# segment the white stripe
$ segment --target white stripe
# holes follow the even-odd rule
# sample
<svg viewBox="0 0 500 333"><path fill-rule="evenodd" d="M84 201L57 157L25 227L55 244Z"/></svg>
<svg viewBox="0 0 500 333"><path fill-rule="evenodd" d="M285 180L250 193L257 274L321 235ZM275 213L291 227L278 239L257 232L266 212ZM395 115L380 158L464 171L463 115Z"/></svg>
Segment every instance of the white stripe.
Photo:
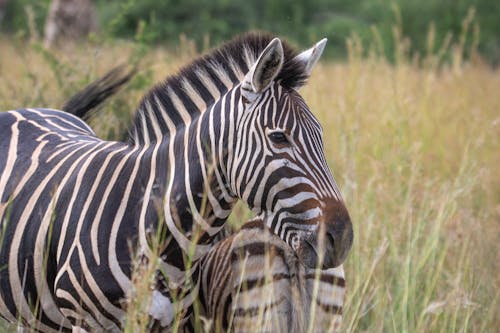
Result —
<svg viewBox="0 0 500 333"><path fill-rule="evenodd" d="M47 233L53 220L55 212L54 209L61 193L61 190L69 179L74 175L73 172L76 168L79 162L87 157L87 160L80 170L78 175L77 180L63 224L64 234L69 220L69 216L72 211L72 207L77 195L77 190L80 186L81 179L88 166L91 159L100 151L105 149L108 145L104 145L91 153L90 150L84 153L73 163L63 179L62 179L55 195L54 195L50 205L48 206L42 219L37 234L33 259L33 265L35 277L35 282L40 300L41 305L44 311L53 322L63 322L65 327L70 327L69 322L64 320L59 311L57 306L54 301L49 287L46 280L45 263L47 254L44 248ZM65 236L61 236L59 247L62 244L61 239ZM60 168L64 165L59 164ZM78 234L74 237L79 237Z"/></svg>
<svg viewBox="0 0 500 333"><path fill-rule="evenodd" d="M104 212L104 209L107 203L107 200L101 200L99 206L91 223L91 243L93 256L99 266L100 264L100 259L98 247L98 231L99 227L102 222L102 216ZM137 150L130 150L126 155L122 156L120 161L115 168L108 182L105 190L102 197L105 198L110 198L110 194L117 181L119 175L130 158Z"/></svg>
<svg viewBox="0 0 500 333"><path fill-rule="evenodd" d="M152 107L149 101L146 101L145 105L146 111L148 115L150 121L149 122L152 128L153 128L154 134L155 139L152 141L159 141L162 139L163 135L159 126L159 122L157 121L156 117L153 112Z"/></svg>
<svg viewBox="0 0 500 333"><path fill-rule="evenodd" d="M109 142L99 149L92 153L78 171L76 182L70 202L67 208L67 213L64 219L61 237L62 243L60 240L59 246L64 245L65 236L71 213L75 213L72 208L81 187L83 178L91 162L97 154L115 145L113 142ZM71 254L76 247L81 249L80 236L85 217L91 202L94 198L94 194L98 186L102 182L95 181L86 199L77 222L77 227L69 253L70 253L62 267L58 273L58 277L64 274L65 268L70 264ZM110 303L97 286L87 266L86 260L83 256L80 260L82 266L82 270L90 287L105 309L108 312L117 318L123 317L123 311ZM48 209L44 217L37 237L37 246L35 252L35 259L40 259L43 254L40 244L43 244L43 240L51 222L52 211ZM111 157L117 153L124 150L125 146L120 149L114 150L112 154L107 155L104 163L100 169L96 179L100 179ZM69 171L61 183L64 184L73 173ZM59 199L60 191L54 196L54 202ZM37 262L35 260L35 271L37 271ZM40 262L38 265L44 264ZM42 269L43 265L38 269Z"/></svg>
<svg viewBox="0 0 500 333"><path fill-rule="evenodd" d="M92 329L100 331L104 329L88 312L84 310L80 303L69 293L65 291L61 290L56 290L56 296L67 301L72 304L76 311L71 309L63 308L62 307L61 312L67 317L71 317L79 321L84 322L92 328Z"/></svg>
<svg viewBox="0 0 500 333"><path fill-rule="evenodd" d="M24 288L23 283L19 278L18 253L14 245L19 244L27 226L29 215L33 212L29 209L25 209L18 221L11 242L12 246L9 252L9 267L8 267L11 286L14 302L22 317L29 321L34 321L36 320L24 296L23 292ZM58 311L52 308L54 302L51 295L48 295L47 290L43 286L37 285L38 291L42 299L42 306L46 306L47 316L56 323L64 321ZM66 159L75 154L77 150L70 154L54 168L51 171L32 193L25 207L34 207L36 202L49 181ZM37 272L35 267L35 282L46 283L45 277L40 275L40 271ZM38 157L35 155L32 161L33 164L30 169L36 169L38 164ZM24 119L19 114L18 120ZM40 247L40 244L35 245Z"/></svg>
<svg viewBox="0 0 500 333"><path fill-rule="evenodd" d="M66 213L63 219L63 223L61 228L57 250L57 261L59 265L62 249L66 241L66 234L68 226L70 222L70 217L73 212L72 208L78 194L77 188L78 190L80 187L84 172L86 171L93 157L95 157L97 153L104 150L113 144L106 144L102 145L97 149L93 151L87 151L71 164L67 170L65 176L61 181L55 196L54 196L58 201L62 189L70 177L75 176L74 172L77 170L75 186L72 188L72 195L66 210ZM84 165L77 169L80 161L85 160ZM76 234L74 238L78 238L78 234ZM51 214L54 212L47 212ZM74 242L72 246L74 246Z"/></svg>
<svg viewBox="0 0 500 333"><path fill-rule="evenodd" d="M169 143L169 161L170 165L166 168L169 171L167 188L165 193L164 208L164 214L165 222L169 230L182 249L187 253L191 245L191 241L185 237L185 235L179 231L174 222L172 209L170 206L172 200L170 196L171 195L175 174L175 167L176 157L174 154L174 142L172 139ZM176 128L171 119L167 117L164 118L172 138L174 138L176 133ZM199 257L208 251L208 246L199 245L195 247L194 257ZM166 113L158 98L156 101L161 110L161 113L166 115Z"/></svg>
<svg viewBox="0 0 500 333"><path fill-rule="evenodd" d="M217 148L215 145L216 139L211 140L211 146L213 153L213 162L215 165L217 160L220 168L224 174L222 175L220 174L218 169L216 169L216 174L217 180L221 190L223 196L223 200L229 203L236 200L228 192L225 184L222 177L227 178L225 166L225 152L227 148L224 141L225 130L226 114L225 109L226 97L231 99L231 95L229 96L225 94L219 104L220 106L220 134L219 144ZM210 115L210 124L209 128L211 137L215 138L216 135L214 129L214 112L212 111ZM218 159L215 153L216 151L218 154Z"/></svg>
<svg viewBox="0 0 500 333"><path fill-rule="evenodd" d="M205 68L197 68L196 73L196 74L200 80L203 84L203 85L209 92L212 96L215 102L216 102L220 99L221 95L221 93L214 83L210 76ZM204 108L200 108L200 110L204 110L208 108L205 106Z"/></svg>
<svg viewBox="0 0 500 333"><path fill-rule="evenodd" d="M191 117L184 104L170 87L167 87L167 93L171 100L174 106L174 108L181 117L186 127L188 126L191 121Z"/></svg>
<svg viewBox="0 0 500 333"><path fill-rule="evenodd" d="M66 135L70 134L73 131L77 132L80 135L95 135L92 129L84 122L80 119L73 115L69 113L63 112L59 110L49 109L44 109L48 111L60 113L60 116L52 114L48 114L39 109L28 108L24 110L26 110L34 113L44 118L44 120L54 128L58 129ZM68 116L74 118L79 124L84 126L84 128L77 125L73 122L69 121L63 116ZM61 125L50 119L52 118L67 125L67 127Z"/></svg>
<svg viewBox="0 0 500 333"><path fill-rule="evenodd" d="M222 208L218 200L214 195L211 189L211 183L216 171L217 166L213 160L211 165L208 165L204 158L203 145L206 143L201 141L201 125L204 119L203 120L203 115L197 124L196 134L197 150L200 161L199 163L202 174L204 186L204 195L208 196L202 200L208 200L213 209L213 212L216 217L222 219L227 218L231 212L231 209L227 210ZM213 236L219 232L223 226L213 227L209 224L205 223L204 218L199 215L196 217L200 219L202 229L206 231L211 236ZM209 116L209 128L213 127L212 118ZM204 138L213 143L214 139L208 138ZM219 184L219 188L224 188L224 184ZM207 175L207 168L209 172Z"/></svg>
<svg viewBox="0 0 500 333"><path fill-rule="evenodd" d="M8 309L3 299L1 293L0 295L0 313L2 317L6 319L10 322L13 323L17 321L17 318L14 317ZM5 221L2 221L2 225L3 223Z"/></svg>
<svg viewBox="0 0 500 333"><path fill-rule="evenodd" d="M234 83L232 81L230 77L223 69L220 64L211 62L209 65L213 72L226 87L228 90L232 88Z"/></svg>
<svg viewBox="0 0 500 333"><path fill-rule="evenodd" d="M206 102L204 100L200 95L196 88L192 85L188 79L184 78L182 80L181 78L181 83L182 87L186 93L186 94L196 106L199 111L202 112L206 110L207 106Z"/></svg>
<svg viewBox="0 0 500 333"><path fill-rule="evenodd" d="M139 243L141 251L147 256L145 257L151 258L152 254L147 241L145 226L146 222L146 215L149 205L153 186L156 178L155 178L157 170L156 161L157 163L157 154L162 144L158 143L154 147L151 156L151 162L150 171L148 181L144 190L142 205L139 217ZM158 223L162 223L162 219L160 218ZM162 226L158 226L159 228Z"/></svg>
<svg viewBox="0 0 500 333"><path fill-rule="evenodd" d="M8 112L18 119L12 124L11 129L12 132L8 150L6 164L0 178L0 212L3 215L4 204L1 201L5 191L7 182L12 176L13 167L17 158L16 158L18 154L17 151L19 132L18 126L20 120L24 119L19 115L15 112Z"/></svg>
<svg viewBox="0 0 500 333"><path fill-rule="evenodd" d="M123 219L129 199L134 181L137 175L140 163L143 156L147 149L143 149L139 154L135 160L133 170L128 181L122 198L120 198L121 202L113 221L108 249L108 259L111 272L123 291L125 293L133 287L129 277L124 273L119 264L116 251L116 243L118 236L118 231L124 219Z"/></svg>

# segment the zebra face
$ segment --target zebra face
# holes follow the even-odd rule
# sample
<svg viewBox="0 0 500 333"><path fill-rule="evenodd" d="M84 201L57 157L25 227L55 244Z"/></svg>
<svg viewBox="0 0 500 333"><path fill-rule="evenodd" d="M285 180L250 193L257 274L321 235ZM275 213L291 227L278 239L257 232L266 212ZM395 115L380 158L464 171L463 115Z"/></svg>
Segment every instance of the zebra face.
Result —
<svg viewBox="0 0 500 333"><path fill-rule="evenodd" d="M232 161L228 163L232 168L231 186L238 197L245 201L253 211L266 221L269 228L289 244L308 267L315 267L319 265L325 268L336 267L344 261L351 247L353 236L351 221L337 186L327 165L324 153L321 127L302 98L294 88L283 87L279 80L273 80L283 68L283 54L279 40L275 39L269 45L246 76L241 88L240 110L235 126L238 143L233 146ZM304 62L304 66L308 73L319 57L317 52L308 50L296 57ZM307 52L311 53L308 57L303 54Z"/></svg>

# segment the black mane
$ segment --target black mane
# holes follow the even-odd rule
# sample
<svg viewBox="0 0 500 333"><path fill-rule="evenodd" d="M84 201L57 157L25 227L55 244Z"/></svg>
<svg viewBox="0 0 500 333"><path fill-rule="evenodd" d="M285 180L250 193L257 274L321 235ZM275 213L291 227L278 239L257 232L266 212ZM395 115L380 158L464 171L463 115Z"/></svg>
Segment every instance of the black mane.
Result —
<svg viewBox="0 0 500 333"><path fill-rule="evenodd" d="M276 36L265 33L249 33L237 37L223 45L220 48L196 61L193 65L197 62L201 64L207 60L214 59L219 63L223 64L226 59L233 59L243 61L241 50L246 47L251 50L255 56L255 60L265 48ZM305 66L300 62L293 59L299 54L292 46L281 39L284 53L284 63L282 69L276 79L284 88L293 89L298 88L304 85L308 77L305 70ZM246 70L245 75L249 68L242 64ZM192 66L186 66L188 70Z"/></svg>
<svg viewBox="0 0 500 333"><path fill-rule="evenodd" d="M130 140L137 144L143 144L159 140L154 130L159 128L163 136L170 134L168 123L176 127L187 124L203 112L236 84L240 82L261 53L274 37L270 34L258 33L249 33L237 37L209 53L195 60L180 70L178 74L167 77L164 81L157 84L144 96L136 112L130 133ZM305 84L308 77L303 63L294 59L298 53L287 43L282 41L284 56L284 64L276 79L285 89L295 89Z"/></svg>

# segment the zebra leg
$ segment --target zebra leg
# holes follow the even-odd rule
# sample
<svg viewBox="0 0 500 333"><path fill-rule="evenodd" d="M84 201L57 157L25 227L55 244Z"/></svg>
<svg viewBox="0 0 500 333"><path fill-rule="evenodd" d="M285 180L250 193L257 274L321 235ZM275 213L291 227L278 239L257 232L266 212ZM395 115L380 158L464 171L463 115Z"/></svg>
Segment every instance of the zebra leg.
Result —
<svg viewBox="0 0 500 333"><path fill-rule="evenodd" d="M160 292L154 289L151 304L149 314L153 320L158 321L161 326L165 327L169 325L173 322L174 318L174 307L169 297L165 296Z"/></svg>
<svg viewBox="0 0 500 333"><path fill-rule="evenodd" d="M198 282L197 273L189 278L190 282L186 281L187 285L182 285L180 289L169 290L168 278L161 270L157 270L155 285L151 295L151 302L149 308L149 319L148 332L154 333L157 332L189 332L185 326L191 319L193 307L191 303L186 303L191 296L195 298L198 293L197 280ZM187 295L188 299L184 298L176 298L175 295Z"/></svg>
<svg viewBox="0 0 500 333"><path fill-rule="evenodd" d="M124 298L121 289L107 285L96 286L93 290L83 277L88 273L89 277L93 272L89 271L85 273L78 261L75 254L72 259L74 260L65 265L58 270L54 284L55 302L60 312L69 320L72 325L72 330L78 332L83 330L94 332L122 332L121 327L125 318L125 311L118 304L120 300ZM101 296L100 299L96 297L97 290ZM99 301L94 301L94 297Z"/></svg>

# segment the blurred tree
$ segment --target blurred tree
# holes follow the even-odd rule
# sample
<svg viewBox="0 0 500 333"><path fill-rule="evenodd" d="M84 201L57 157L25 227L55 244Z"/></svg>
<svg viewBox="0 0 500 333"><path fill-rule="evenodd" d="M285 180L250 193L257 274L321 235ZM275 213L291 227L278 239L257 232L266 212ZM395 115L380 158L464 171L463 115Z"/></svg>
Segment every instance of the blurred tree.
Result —
<svg viewBox="0 0 500 333"><path fill-rule="evenodd" d="M89 0L53 0L50 6L46 22L44 43L45 47L49 47L53 44L62 39L71 40L77 40L87 36L91 32L96 31L97 25L96 11L93 3Z"/></svg>
<svg viewBox="0 0 500 333"><path fill-rule="evenodd" d="M329 38L330 42L327 49L327 54L337 56L345 56L345 40L354 34L358 35L362 43L366 46L378 43L377 47L390 59L394 59L397 44L402 41L395 39L395 26L401 34L400 38L407 37L411 40L410 52L423 54L427 53L429 28L435 26L435 49L439 48L445 40L448 33L452 33L452 42L458 43L463 32L462 22L471 8L476 8L474 20L481 26L478 48L491 61L500 61L500 49L499 29L500 5L499 1L481 0L365 0L357 1L335 0L299 0L291 2L284 0L184 0L166 0L159 2L155 0L137 0L115 1L97 0L102 22L111 22L107 27L110 34L122 37L135 36L139 26L145 41L175 45L179 40L179 35L185 35L192 39L201 47L209 36L211 43L216 43L248 30L264 30L274 32L304 46L312 43L323 37ZM471 25L466 41L466 47L471 44Z"/></svg>
<svg viewBox="0 0 500 333"><path fill-rule="evenodd" d="M31 11L35 16L34 18L35 22L33 22L38 31L42 31L46 16L50 0L41 0L37 1L31 0L7 0L4 9L4 16L2 21L0 21L0 29L4 32L11 34L15 34L18 36L27 36L29 32L29 25L30 25L27 13L27 9L31 9Z"/></svg>
<svg viewBox="0 0 500 333"><path fill-rule="evenodd" d="M5 9L7 2L7 0L0 0L0 23L1 23L5 14Z"/></svg>
<svg viewBox="0 0 500 333"><path fill-rule="evenodd" d="M171 47L177 46L182 35L194 41L201 50L248 30L264 30L273 32L305 47L325 36L330 40L325 54L342 58L346 53L345 40L356 33L366 50L375 45L378 52L382 53L390 59L394 58L401 40L395 39L395 32L400 34L399 38L407 38L412 43L408 45L410 54L426 54L430 48L428 35L433 35L434 43L432 47L435 53L451 37L450 43L461 43L464 38L464 51L477 41L477 48L491 63L500 63L500 1L482 0L364 0L357 1L337 0L296 0L292 2L284 0L139 0L94 0L101 25L101 35L124 38L135 38L145 43L165 44ZM1 25L2 31L24 35L28 30L25 7L29 6L33 8L37 28L43 25L50 0L16 0L7 2L4 19ZM463 23L471 8L475 8L475 14L465 34Z"/></svg>

